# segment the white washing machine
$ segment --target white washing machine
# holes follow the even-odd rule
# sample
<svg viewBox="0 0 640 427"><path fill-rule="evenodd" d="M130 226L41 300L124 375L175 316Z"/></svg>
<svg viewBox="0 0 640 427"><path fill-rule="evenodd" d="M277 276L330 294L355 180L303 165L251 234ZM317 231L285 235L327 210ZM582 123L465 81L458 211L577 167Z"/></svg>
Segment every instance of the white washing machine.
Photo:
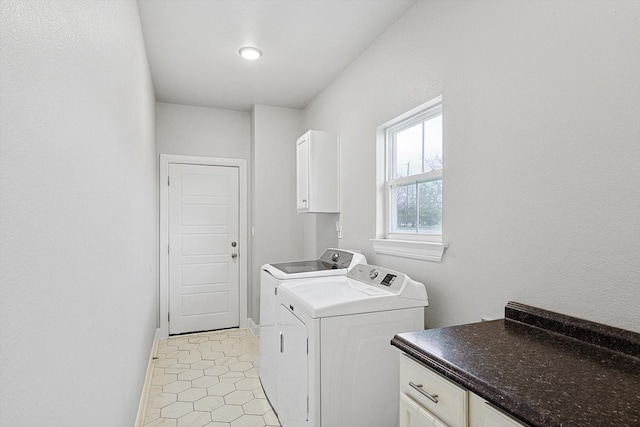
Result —
<svg viewBox="0 0 640 427"><path fill-rule="evenodd" d="M280 338L278 357L279 374L278 379L279 417L282 427L390 427L397 425L398 413L399 353L389 344L395 334L424 329L424 307L429 305L424 285L412 280L405 274L379 267L361 264L356 266L345 276L321 278L312 282L298 281L284 284L279 288L278 329Z"/></svg>
<svg viewBox="0 0 640 427"><path fill-rule="evenodd" d="M260 310L260 353L258 369L260 378L266 395L275 411L278 412L277 380L277 360L279 337L276 326L278 302L277 297L278 288L281 284L302 279L311 280L322 277L333 276L345 276L349 270L358 264L367 262L363 254L329 247L318 260L301 261L273 264L265 264L261 271Z"/></svg>

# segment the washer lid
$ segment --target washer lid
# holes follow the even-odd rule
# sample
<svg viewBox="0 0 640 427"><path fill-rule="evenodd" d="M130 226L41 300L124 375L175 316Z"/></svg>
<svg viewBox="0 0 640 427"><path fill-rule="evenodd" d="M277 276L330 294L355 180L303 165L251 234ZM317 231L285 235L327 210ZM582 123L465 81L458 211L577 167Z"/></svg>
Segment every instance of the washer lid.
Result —
<svg viewBox="0 0 640 427"><path fill-rule="evenodd" d="M303 261L263 265L263 270L267 271L275 277L279 279L285 279L306 278L339 275L347 275L347 268L341 268L315 260L310 260L308 261Z"/></svg>
<svg viewBox="0 0 640 427"><path fill-rule="evenodd" d="M263 265L262 269L268 272L277 279L293 279L342 275L346 275L349 269L362 262L366 262L365 257L361 254L344 250L329 248L322 255L318 260L312 260L270 264Z"/></svg>

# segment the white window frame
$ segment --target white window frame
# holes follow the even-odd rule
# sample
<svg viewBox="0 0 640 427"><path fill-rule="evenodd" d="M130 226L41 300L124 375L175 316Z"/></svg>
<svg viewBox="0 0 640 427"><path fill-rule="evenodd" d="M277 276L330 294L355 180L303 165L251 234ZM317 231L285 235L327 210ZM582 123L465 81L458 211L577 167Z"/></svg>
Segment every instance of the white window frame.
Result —
<svg viewBox="0 0 640 427"><path fill-rule="evenodd" d="M392 186L442 179L442 170L425 172L401 178L392 179L395 166L393 140L389 141L399 132L436 116L442 114L442 97L440 96L407 112L377 128L377 216L376 239L370 239L376 253L430 261L441 262L443 256L446 249L442 235L414 233L393 233L391 227L392 221L395 217L395 210L394 201L391 196Z"/></svg>

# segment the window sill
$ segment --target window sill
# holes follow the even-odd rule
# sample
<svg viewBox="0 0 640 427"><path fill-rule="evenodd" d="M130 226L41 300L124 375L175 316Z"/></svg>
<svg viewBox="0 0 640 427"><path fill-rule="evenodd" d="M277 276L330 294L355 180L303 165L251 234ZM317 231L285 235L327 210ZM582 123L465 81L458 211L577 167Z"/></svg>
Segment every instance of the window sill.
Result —
<svg viewBox="0 0 640 427"><path fill-rule="evenodd" d="M441 243L435 242L413 241L385 239L370 239L374 249L377 254L381 254L435 262L441 262L447 246Z"/></svg>

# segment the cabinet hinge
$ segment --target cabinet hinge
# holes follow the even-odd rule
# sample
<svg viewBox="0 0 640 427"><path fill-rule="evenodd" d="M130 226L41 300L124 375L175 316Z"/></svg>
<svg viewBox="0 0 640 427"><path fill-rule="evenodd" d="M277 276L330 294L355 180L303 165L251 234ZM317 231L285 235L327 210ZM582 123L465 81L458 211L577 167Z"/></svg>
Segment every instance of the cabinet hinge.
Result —
<svg viewBox="0 0 640 427"><path fill-rule="evenodd" d="M167 253L170 254L170 247L168 244L167 249Z"/></svg>
<svg viewBox="0 0 640 427"><path fill-rule="evenodd" d="M306 345L307 343L307 347L306 350L308 355L309 353L309 340L307 339Z"/></svg>
<svg viewBox="0 0 640 427"><path fill-rule="evenodd" d="M170 312L168 312L168 319L167 319L169 323L170 319Z"/></svg>
<svg viewBox="0 0 640 427"><path fill-rule="evenodd" d="M167 184L169 187L170 183L170 178L168 175L167 180Z"/></svg>

